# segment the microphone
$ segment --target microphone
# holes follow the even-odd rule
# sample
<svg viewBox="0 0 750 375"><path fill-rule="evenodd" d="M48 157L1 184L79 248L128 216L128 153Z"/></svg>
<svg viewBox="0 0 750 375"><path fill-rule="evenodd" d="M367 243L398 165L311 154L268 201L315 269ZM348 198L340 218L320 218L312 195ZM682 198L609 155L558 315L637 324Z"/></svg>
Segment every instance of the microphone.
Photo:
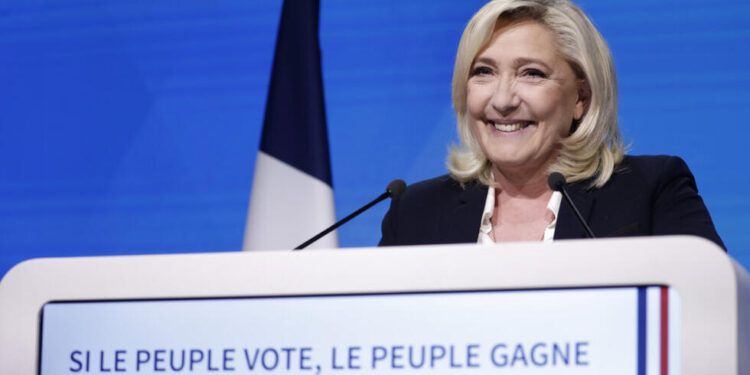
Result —
<svg viewBox="0 0 750 375"><path fill-rule="evenodd" d="M400 179L397 179L390 182L387 187L385 192L372 201L346 217L332 225L293 249L294 250L301 250L313 243L324 236L370 208L385 199L389 197L396 199L400 198L406 191L406 185L404 181Z"/></svg>
<svg viewBox="0 0 750 375"><path fill-rule="evenodd" d="M557 191L561 192L569 204L572 208L576 216L581 224L584 228L589 238L596 238L591 229L582 216L570 197L567 190L565 186L567 183L565 178L562 174L557 172L554 172L549 175L548 180L548 185L553 191Z"/></svg>

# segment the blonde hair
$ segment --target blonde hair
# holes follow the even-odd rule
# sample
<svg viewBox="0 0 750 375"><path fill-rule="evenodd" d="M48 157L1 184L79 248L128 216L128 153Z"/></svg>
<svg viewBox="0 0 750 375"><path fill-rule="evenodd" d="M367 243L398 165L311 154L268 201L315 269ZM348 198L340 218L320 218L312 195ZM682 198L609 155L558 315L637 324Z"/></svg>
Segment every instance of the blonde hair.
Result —
<svg viewBox="0 0 750 375"><path fill-rule="evenodd" d="M549 167L549 172L560 172L571 182L593 179L590 186L600 187L608 181L618 163L622 160L625 148L617 123L617 86L615 69L609 48L601 35L582 11L567 0L493 0L481 8L468 23L461 38L455 63L452 87L453 106L456 113L460 145L452 147L449 153L447 166L453 178L462 183L475 179L488 186L496 185L492 176L492 165L482 151L472 131L467 114L467 84L474 59L489 41L498 21L505 22L532 20L546 26L555 36L559 50L579 77L586 82L590 91L590 99L583 117L572 125L572 133L561 141L559 155L556 161Z"/></svg>

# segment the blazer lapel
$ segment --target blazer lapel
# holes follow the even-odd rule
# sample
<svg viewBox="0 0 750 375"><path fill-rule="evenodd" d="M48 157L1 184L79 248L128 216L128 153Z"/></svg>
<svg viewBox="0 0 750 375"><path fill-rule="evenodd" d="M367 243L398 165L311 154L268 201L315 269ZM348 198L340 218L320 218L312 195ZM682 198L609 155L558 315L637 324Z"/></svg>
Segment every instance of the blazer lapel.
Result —
<svg viewBox="0 0 750 375"><path fill-rule="evenodd" d="M477 241L479 230L482 212L484 208L488 188L476 182L467 185L458 195L451 211L441 227L443 227L443 232L446 237L446 242L453 243L472 243Z"/></svg>
<svg viewBox="0 0 750 375"><path fill-rule="evenodd" d="M576 216L573 209L563 196L558 214L557 221L555 230L554 239L564 239L587 238L586 232ZM587 222L591 226L590 222L592 210L595 203L595 197L591 190L584 189L590 182L589 180L571 184L567 188L573 202L574 202L581 214ZM595 236L598 233L594 232Z"/></svg>

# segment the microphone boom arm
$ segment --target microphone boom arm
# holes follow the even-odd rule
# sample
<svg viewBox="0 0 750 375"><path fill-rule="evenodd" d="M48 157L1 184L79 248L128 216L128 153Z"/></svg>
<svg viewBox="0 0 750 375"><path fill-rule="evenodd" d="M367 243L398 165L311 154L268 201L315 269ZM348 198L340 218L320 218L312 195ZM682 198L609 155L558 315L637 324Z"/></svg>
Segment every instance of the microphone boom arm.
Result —
<svg viewBox="0 0 750 375"><path fill-rule="evenodd" d="M347 216L341 220L335 223L316 235L303 243L294 248L293 250L301 250L313 243L324 236L352 219L368 209L373 206L390 196L391 194L388 190L369 203Z"/></svg>
<svg viewBox="0 0 750 375"><path fill-rule="evenodd" d="M308 240L294 248L295 251L303 249L350 220L385 199L391 197L394 199L398 199L406 190L406 183L402 180L398 179L390 182L386 189L386 191L372 201L346 217L332 225Z"/></svg>
<svg viewBox="0 0 750 375"><path fill-rule="evenodd" d="M570 196L565 186L567 183L565 178L560 172L554 172L549 175L548 180L548 185L552 190L561 192L566 200L573 210L578 220L585 230L589 238L596 238L591 229L577 208Z"/></svg>

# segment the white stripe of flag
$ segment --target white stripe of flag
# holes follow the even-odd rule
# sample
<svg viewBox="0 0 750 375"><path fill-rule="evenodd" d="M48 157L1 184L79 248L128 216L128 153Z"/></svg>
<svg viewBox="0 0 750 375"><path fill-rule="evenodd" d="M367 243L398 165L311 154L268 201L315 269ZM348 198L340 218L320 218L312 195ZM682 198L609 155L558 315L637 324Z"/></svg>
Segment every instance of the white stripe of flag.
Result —
<svg viewBox="0 0 750 375"><path fill-rule="evenodd" d="M244 250L292 249L335 222L335 214L332 188L323 182L259 150L257 157L248 217L243 246ZM337 232L333 231L308 247L311 248L334 248L338 247Z"/></svg>

